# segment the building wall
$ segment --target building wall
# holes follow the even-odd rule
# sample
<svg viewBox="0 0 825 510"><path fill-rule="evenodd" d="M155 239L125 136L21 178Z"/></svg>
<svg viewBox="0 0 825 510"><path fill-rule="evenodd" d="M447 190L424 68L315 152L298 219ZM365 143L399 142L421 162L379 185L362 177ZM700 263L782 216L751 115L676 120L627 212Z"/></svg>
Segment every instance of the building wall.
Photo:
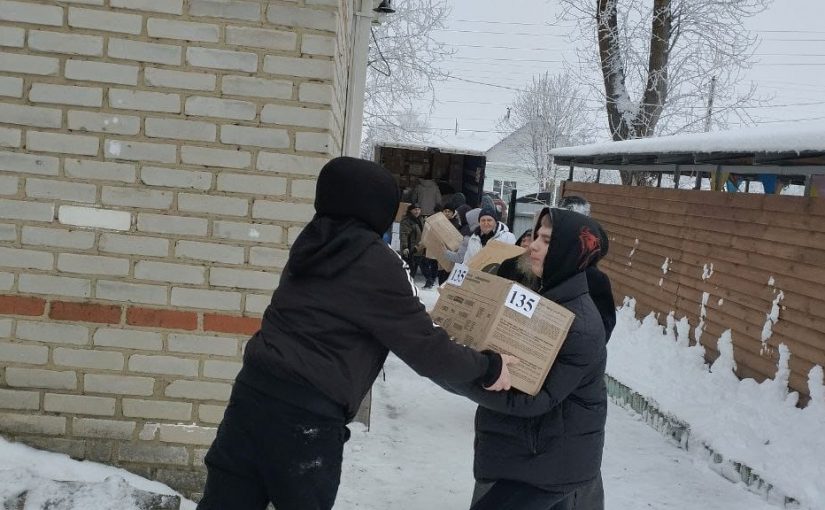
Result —
<svg viewBox="0 0 825 510"><path fill-rule="evenodd" d="M609 233L610 252L600 266L611 278L617 304L626 296L635 298L639 315L655 312L661 324L672 311L677 320L684 316L689 319L691 336L695 341L697 328L709 362L718 356L717 341L725 330L731 329L738 375L759 381L776 376L780 343L790 349L790 389L800 393L802 404L808 400L808 372L814 365L825 366L825 300L821 291L825 283L825 200L814 198L753 194L679 190L565 182L564 195L582 195L591 202L593 215ZM778 321L767 323L775 302L778 308ZM763 335L768 329L771 335L763 342Z"/></svg>
<svg viewBox="0 0 825 510"><path fill-rule="evenodd" d="M202 459L220 421L248 334L255 331L284 265L290 244L313 214L314 183L322 163L341 152L352 35L351 0L234 1L230 0L124 0L0 1L0 320L0 433L9 438L83 458L112 463L162 481L190 495L203 486Z"/></svg>

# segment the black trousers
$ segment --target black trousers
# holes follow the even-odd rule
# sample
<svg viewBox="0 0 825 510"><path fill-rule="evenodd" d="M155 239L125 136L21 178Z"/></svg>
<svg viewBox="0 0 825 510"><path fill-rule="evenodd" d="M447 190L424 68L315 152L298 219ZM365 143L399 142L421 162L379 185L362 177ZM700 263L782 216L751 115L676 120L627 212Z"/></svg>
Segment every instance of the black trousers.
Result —
<svg viewBox="0 0 825 510"><path fill-rule="evenodd" d="M470 510L570 510L572 506L573 492L553 492L545 491L524 483L507 480L500 480L490 484L477 484L473 497L473 502Z"/></svg>
<svg viewBox="0 0 825 510"><path fill-rule="evenodd" d="M328 510L333 507L340 479L343 445L350 435L343 418L339 420L315 414L277 399L241 382L236 382L226 411L216 437L205 458L208 471L204 495L197 508L201 510L263 510L271 501L278 510Z"/></svg>

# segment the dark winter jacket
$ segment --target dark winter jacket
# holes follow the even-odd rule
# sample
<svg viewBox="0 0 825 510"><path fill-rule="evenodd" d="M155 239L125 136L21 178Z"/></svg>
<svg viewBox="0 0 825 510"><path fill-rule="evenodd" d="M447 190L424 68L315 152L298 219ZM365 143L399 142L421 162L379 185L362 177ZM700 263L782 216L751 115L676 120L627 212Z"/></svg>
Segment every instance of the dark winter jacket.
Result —
<svg viewBox="0 0 825 510"><path fill-rule="evenodd" d="M600 314L606 333L606 341L608 341L615 326L616 322L616 308L609 277L604 273L595 265L587 268L586 273L590 295Z"/></svg>
<svg viewBox="0 0 825 510"><path fill-rule="evenodd" d="M289 399L296 405L303 406L303 398L294 398L294 387L302 394L312 393L331 403L348 420L352 419L391 350L421 375L451 383L492 384L501 372L501 358L497 355L483 354L453 342L445 331L434 325L420 301L403 261L381 238L381 233L387 229L398 206L398 192L392 176L378 165L358 160L339 169L341 180L326 178L326 165L319 176L317 197L345 197L359 206L342 204L340 208L316 201L316 211L331 211L334 215L318 213L295 241L279 284L263 317L261 328L247 344L244 355L244 366L237 380L256 387L265 393ZM339 194L320 190L326 183L334 183ZM345 216L349 206L358 216ZM389 194L393 200L382 200Z"/></svg>
<svg viewBox="0 0 825 510"><path fill-rule="evenodd" d="M401 222L399 226L400 249L403 251L405 249L409 249L411 254L413 253L416 246L420 243L423 229L423 221L421 217L417 218L408 213Z"/></svg>

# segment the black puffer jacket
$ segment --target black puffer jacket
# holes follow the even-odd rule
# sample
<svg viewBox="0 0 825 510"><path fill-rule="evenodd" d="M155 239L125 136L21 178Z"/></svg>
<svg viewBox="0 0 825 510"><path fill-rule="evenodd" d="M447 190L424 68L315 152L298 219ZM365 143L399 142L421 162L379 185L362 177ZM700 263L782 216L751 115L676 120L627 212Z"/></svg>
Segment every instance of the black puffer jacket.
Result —
<svg viewBox="0 0 825 510"><path fill-rule="evenodd" d="M493 384L501 370L501 357L496 354L483 354L453 342L445 331L434 325L417 296L417 292L399 255L383 242L380 234L388 228L398 204L398 191L392 176L376 164L350 158L337 158L326 166L319 177L315 206L318 212L293 245L284 273L263 318L261 328L246 345L244 367L237 379L275 396L285 396L282 381L311 390L339 408L348 421L352 419L391 350L421 375L450 383ZM302 406L298 398L291 402Z"/></svg>

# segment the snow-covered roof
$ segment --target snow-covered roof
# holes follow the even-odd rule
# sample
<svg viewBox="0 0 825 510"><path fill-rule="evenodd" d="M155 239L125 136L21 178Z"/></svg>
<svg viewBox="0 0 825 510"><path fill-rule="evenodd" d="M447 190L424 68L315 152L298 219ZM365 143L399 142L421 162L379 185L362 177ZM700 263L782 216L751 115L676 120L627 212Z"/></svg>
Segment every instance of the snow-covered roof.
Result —
<svg viewBox="0 0 825 510"><path fill-rule="evenodd" d="M752 156L771 154L800 154L825 153L825 121L770 125L717 132L698 133L592 144L580 146L558 148L551 151L557 162L581 163L598 161L610 161L612 156L625 156L624 160L637 160L636 156L699 155L725 154L729 155ZM663 158L667 161L651 161L650 163L663 163L680 164L679 158ZM700 163L696 160L690 163Z"/></svg>

